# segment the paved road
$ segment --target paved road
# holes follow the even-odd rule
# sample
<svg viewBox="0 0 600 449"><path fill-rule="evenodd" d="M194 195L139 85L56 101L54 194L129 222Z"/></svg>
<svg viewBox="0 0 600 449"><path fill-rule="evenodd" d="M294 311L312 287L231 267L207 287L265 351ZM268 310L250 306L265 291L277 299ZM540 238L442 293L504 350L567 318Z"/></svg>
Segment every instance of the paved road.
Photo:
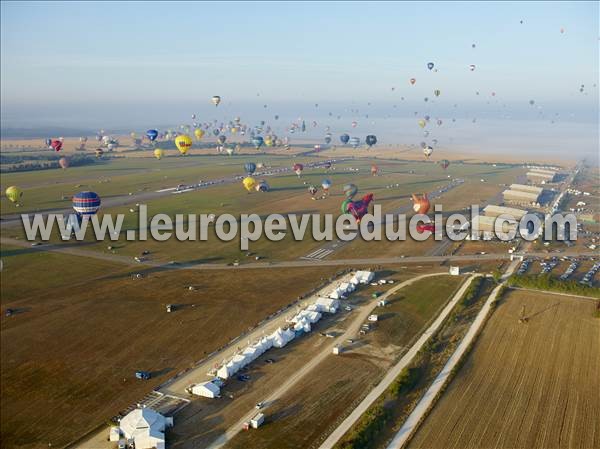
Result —
<svg viewBox="0 0 600 449"><path fill-rule="evenodd" d="M443 368L407 419L403 425L387 447L387 449L399 449L405 446L405 445L416 431L418 427L432 406L447 382L454 368L461 359L465 352L470 346L478 334L479 330L486 320L492 308L492 303L496 300L499 293L503 286L504 281L493 290L462 340ZM516 260L509 265L501 280L505 281L514 271L518 264Z"/></svg>
<svg viewBox="0 0 600 449"><path fill-rule="evenodd" d="M319 448L322 449L331 449L381 395L397 377L400 373L413 359L418 352L432 335L436 332L451 312L457 303L463 296L469 285L478 274L474 274L467 279L431 325L427 329L400 360L398 363L391 368L383 379L333 432L328 437Z"/></svg>
<svg viewBox="0 0 600 449"><path fill-rule="evenodd" d="M367 319L380 300L388 298L399 290L421 279L448 274L445 272L441 273L424 274L403 282L392 288L378 298L356 309L357 313L345 332L336 338L329 344L323 347L320 353L316 356L300 370L296 372L281 385L268 397L264 401L266 405L262 409L268 411L268 406L284 395L299 381L308 374L327 357L331 356L333 347L337 345L342 345L348 338L354 338L358 335L361 326ZM242 430L243 424L251 419L258 411L253 409L246 413L237 423L232 426L223 434L218 437L207 449L214 449L220 448Z"/></svg>
<svg viewBox="0 0 600 449"><path fill-rule="evenodd" d="M301 260L270 262L254 262L242 264L237 267L223 263L219 264L207 264L203 263L193 264L180 264L172 265L149 261L135 262L132 257L104 253L97 251L87 250L76 247L57 244L48 244L32 247L30 242L2 237L0 243L4 245L9 245L27 248L34 252L53 252L108 261L143 268L184 269L195 270L224 270L290 268L314 267L319 266L360 266L420 264L448 262L479 262L510 259L510 254L506 253L442 256L422 256L375 258L338 259L332 260ZM563 257L598 257L597 252L572 252L555 253L555 255ZM527 254L530 257L546 258L554 254L542 252L532 252Z"/></svg>

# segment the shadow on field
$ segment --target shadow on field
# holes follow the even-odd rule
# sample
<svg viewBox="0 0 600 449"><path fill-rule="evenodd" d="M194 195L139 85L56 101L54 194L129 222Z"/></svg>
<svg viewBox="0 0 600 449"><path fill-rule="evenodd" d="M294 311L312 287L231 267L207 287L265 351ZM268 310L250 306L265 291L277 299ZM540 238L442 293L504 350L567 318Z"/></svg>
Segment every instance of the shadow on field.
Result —
<svg viewBox="0 0 600 449"><path fill-rule="evenodd" d="M164 368L159 370L150 372L151 377L154 378L159 377L173 371L175 369L173 368Z"/></svg>

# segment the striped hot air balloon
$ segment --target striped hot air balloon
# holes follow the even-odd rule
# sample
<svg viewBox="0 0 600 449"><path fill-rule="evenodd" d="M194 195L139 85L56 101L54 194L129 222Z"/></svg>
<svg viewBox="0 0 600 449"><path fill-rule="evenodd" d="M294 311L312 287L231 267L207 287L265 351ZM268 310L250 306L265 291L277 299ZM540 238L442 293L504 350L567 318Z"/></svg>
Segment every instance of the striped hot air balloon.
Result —
<svg viewBox="0 0 600 449"><path fill-rule="evenodd" d="M90 216L96 214L99 209L101 204L101 200L98 194L94 192L88 191L84 191L78 193L73 196L72 202L73 208L78 215L83 216Z"/></svg>

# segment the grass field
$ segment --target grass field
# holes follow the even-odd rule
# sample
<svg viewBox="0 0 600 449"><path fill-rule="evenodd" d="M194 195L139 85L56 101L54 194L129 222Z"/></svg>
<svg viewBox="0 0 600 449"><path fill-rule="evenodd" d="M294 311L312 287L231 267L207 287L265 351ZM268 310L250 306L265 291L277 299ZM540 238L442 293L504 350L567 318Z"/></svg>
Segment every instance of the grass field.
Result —
<svg viewBox="0 0 600 449"><path fill-rule="evenodd" d="M600 385L600 320L591 316L595 306L593 301L530 292L510 291L502 301L488 322L467 360L409 444L409 448L600 448ZM528 323L518 323L523 305Z"/></svg>
<svg viewBox="0 0 600 449"><path fill-rule="evenodd" d="M94 260L48 253L29 254L27 250L4 247L1 252L4 265L1 288L2 309L11 308L17 313L1 319L1 375L2 411L1 434L3 447L31 448L51 445L60 447L141 398L154 387L235 337L273 312L290 303L334 272L334 268L281 269L238 272L233 283L230 272L146 271L144 280L133 280L131 274L137 270ZM138 369L150 370L154 377L148 382L135 381L134 371ZM169 315L165 311L165 304L177 304L179 309ZM195 285L197 291L187 291L188 285ZM285 285L285 289L268 286Z"/></svg>
<svg viewBox="0 0 600 449"><path fill-rule="evenodd" d="M348 346L342 355L329 357L317 367L313 375L304 379L290 392L268 410L267 424L256 431L240 433L226 446L232 448L317 448L326 431L331 431L335 423L339 423L382 377L385 372L446 302L462 281L462 277L440 276L432 279L422 280L399 291L385 308L376 309L380 317L375 329Z"/></svg>

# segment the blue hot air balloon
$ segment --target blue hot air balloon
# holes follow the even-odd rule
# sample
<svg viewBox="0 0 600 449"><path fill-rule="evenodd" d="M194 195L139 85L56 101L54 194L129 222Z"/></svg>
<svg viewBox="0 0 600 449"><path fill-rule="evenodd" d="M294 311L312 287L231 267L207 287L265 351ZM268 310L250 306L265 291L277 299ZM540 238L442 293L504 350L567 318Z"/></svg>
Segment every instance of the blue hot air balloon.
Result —
<svg viewBox="0 0 600 449"><path fill-rule="evenodd" d="M245 170L249 174L247 175L251 175L255 172L256 168L256 164L252 162L249 162L244 165Z"/></svg>
<svg viewBox="0 0 600 449"><path fill-rule="evenodd" d="M376 144L377 143L377 139L375 135L367 135L365 140L367 145L370 147Z"/></svg>
<svg viewBox="0 0 600 449"><path fill-rule="evenodd" d="M72 201L72 206L76 213L80 216L90 216L96 214L99 209L101 204L101 200L98 194L94 192L88 191L84 191L78 193L73 196Z"/></svg>
<svg viewBox="0 0 600 449"><path fill-rule="evenodd" d="M158 136L159 132L155 129L151 129L146 132L146 135L151 142L155 141Z"/></svg>
<svg viewBox="0 0 600 449"><path fill-rule="evenodd" d="M340 140L343 144L347 144L349 142L350 138L351 137L347 134L343 134L340 136Z"/></svg>
<svg viewBox="0 0 600 449"><path fill-rule="evenodd" d="M434 64L433 62L429 62L427 65L427 67L430 71L431 70L434 68Z"/></svg>
<svg viewBox="0 0 600 449"><path fill-rule="evenodd" d="M259 136L254 136L256 137L252 138L252 142L256 149L258 149L263 145L264 141L263 137Z"/></svg>

